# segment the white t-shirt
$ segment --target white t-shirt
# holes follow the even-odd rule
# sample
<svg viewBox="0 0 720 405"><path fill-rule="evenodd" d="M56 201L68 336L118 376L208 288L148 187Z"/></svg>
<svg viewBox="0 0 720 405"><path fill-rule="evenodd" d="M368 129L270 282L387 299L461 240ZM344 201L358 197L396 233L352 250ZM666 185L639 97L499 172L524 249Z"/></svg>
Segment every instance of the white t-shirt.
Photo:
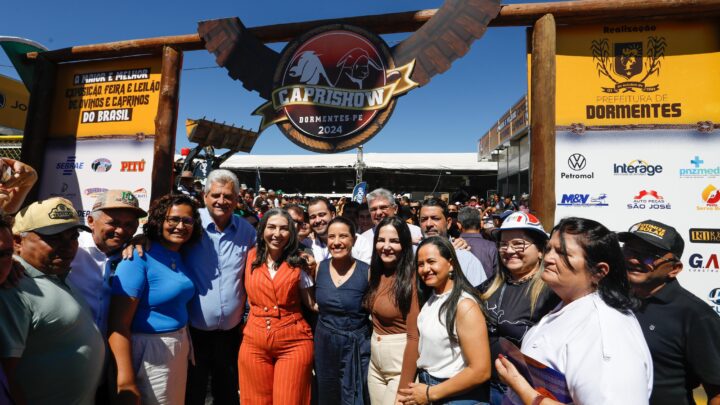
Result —
<svg viewBox="0 0 720 405"><path fill-rule="evenodd" d="M521 349L523 353L564 374L575 405L630 404L637 405L648 404L653 384L652 359L640 326L634 315L621 313L605 303L596 292L576 300L564 307L562 303L555 310L544 317L525 335Z"/></svg>
<svg viewBox="0 0 720 405"><path fill-rule="evenodd" d="M433 294L422 307L417 319L419 334L419 357L417 361L417 367L426 370L432 377L445 379L453 377L468 365L463 355L459 344L451 343L446 328L444 311L440 316L440 308L449 297L450 292L439 295ZM469 294L463 293L461 299L473 299ZM457 335L456 325L453 329Z"/></svg>

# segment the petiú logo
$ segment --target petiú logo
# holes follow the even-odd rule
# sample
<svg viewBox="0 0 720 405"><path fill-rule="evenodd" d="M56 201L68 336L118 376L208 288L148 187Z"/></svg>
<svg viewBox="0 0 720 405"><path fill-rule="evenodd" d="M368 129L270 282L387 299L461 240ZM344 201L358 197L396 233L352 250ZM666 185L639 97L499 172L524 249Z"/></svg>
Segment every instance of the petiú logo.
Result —
<svg viewBox="0 0 720 405"><path fill-rule="evenodd" d="M641 190L633 198L632 202L627 204L627 209L640 209L644 210L647 209L653 210L658 209L671 209L671 205L655 190Z"/></svg>
<svg viewBox="0 0 720 405"><path fill-rule="evenodd" d="M91 165L91 169L96 172L107 172L111 169L112 165L111 161L109 159L103 158L99 158L94 161Z"/></svg>
<svg viewBox="0 0 720 405"><path fill-rule="evenodd" d="M68 155L65 161L56 163L56 170L62 170L62 175L67 176L72 175L75 170L80 170L84 168L84 162L76 162L76 156L72 155Z"/></svg>
<svg viewBox="0 0 720 405"><path fill-rule="evenodd" d="M582 172L586 168L587 164L587 160L585 156L579 153L574 153L569 156L567 160L567 164L568 168L575 172ZM560 179L594 179L594 172L586 173L560 172Z"/></svg>
<svg viewBox="0 0 720 405"><path fill-rule="evenodd" d="M637 159L631 161L628 163L616 164L618 163L613 164L613 171L614 175L643 176L647 175L651 177L663 171L663 166L659 165L652 165L645 160Z"/></svg>
<svg viewBox="0 0 720 405"><path fill-rule="evenodd" d="M592 207L590 206L599 207L607 206L610 205L606 202L607 194L602 193L592 198L590 194L562 194L561 201L557 204L558 206L579 207Z"/></svg>
<svg viewBox="0 0 720 405"><path fill-rule="evenodd" d="M274 77L274 89L271 100L257 109L253 114L262 116L260 131L275 123L292 142L304 148L320 152L337 152L347 150L366 142L380 130L389 117L395 105L395 98L407 92L418 85L410 79L415 62L395 68L389 48L379 37L362 29L345 25L329 25L312 30L286 46Z"/></svg>
<svg viewBox="0 0 720 405"><path fill-rule="evenodd" d="M720 211L720 190L713 185L710 184L704 188L701 193L701 199L704 204L697 206L697 210L702 211Z"/></svg>
<svg viewBox="0 0 720 405"><path fill-rule="evenodd" d="M708 255L704 255L699 253L692 253L688 259L688 264L691 272L709 272L716 273L720 271L720 265L717 253L712 253Z"/></svg>
<svg viewBox="0 0 720 405"><path fill-rule="evenodd" d="M140 161L121 161L121 165L120 170L122 172L143 172L145 168L145 161L144 159Z"/></svg>
<svg viewBox="0 0 720 405"><path fill-rule="evenodd" d="M716 313L720 314L720 288L714 288L709 292L708 297L708 299Z"/></svg>
<svg viewBox="0 0 720 405"><path fill-rule="evenodd" d="M712 228L689 228L689 240L694 243L720 243L720 229Z"/></svg>
<svg viewBox="0 0 720 405"><path fill-rule="evenodd" d="M701 159L700 156L696 155L688 162L694 167L681 168L679 171L680 178L715 178L720 177L720 166L712 167L708 168L702 166L705 164L705 160Z"/></svg>

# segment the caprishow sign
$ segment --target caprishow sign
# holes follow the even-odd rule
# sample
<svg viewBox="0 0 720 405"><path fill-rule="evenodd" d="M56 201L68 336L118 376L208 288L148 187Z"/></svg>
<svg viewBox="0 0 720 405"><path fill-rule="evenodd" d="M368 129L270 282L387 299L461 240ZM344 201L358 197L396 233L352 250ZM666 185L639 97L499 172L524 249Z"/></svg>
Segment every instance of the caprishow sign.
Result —
<svg viewBox="0 0 720 405"><path fill-rule="evenodd" d="M588 217L599 221L615 231L625 231L633 224L649 218L675 226L686 241L682 259L684 269L679 277L682 284L720 313L720 174L720 131L711 124L720 122L720 80L716 80L720 67L720 31L716 23L656 21L558 28L557 46L556 165L556 220L569 216Z"/></svg>

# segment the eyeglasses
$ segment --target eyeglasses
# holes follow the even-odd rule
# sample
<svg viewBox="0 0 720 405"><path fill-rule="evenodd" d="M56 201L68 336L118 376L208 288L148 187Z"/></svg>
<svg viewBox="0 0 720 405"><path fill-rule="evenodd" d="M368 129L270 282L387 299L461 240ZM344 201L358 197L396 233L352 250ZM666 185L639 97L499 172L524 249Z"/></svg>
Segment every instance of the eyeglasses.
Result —
<svg viewBox="0 0 720 405"><path fill-rule="evenodd" d="M195 223L195 219L192 217L169 216L164 219L167 221L168 225L172 227L176 227L180 222L187 226L193 226Z"/></svg>
<svg viewBox="0 0 720 405"><path fill-rule="evenodd" d="M380 211L384 212L390 209L392 207L389 205L382 205L380 206L376 206L369 209L369 211L373 212L376 211Z"/></svg>
<svg viewBox="0 0 720 405"><path fill-rule="evenodd" d="M498 243L498 248L499 252L503 253L507 252L508 248L512 248L514 252L521 253L525 251L525 250L531 243L525 240L521 239L516 239L509 241L502 241Z"/></svg>
<svg viewBox="0 0 720 405"><path fill-rule="evenodd" d="M664 258L665 254L658 254L651 252L639 250L623 247L623 254L626 260L630 260L633 259L646 266L654 269L668 262L677 262L678 258L674 256L674 255L668 258Z"/></svg>

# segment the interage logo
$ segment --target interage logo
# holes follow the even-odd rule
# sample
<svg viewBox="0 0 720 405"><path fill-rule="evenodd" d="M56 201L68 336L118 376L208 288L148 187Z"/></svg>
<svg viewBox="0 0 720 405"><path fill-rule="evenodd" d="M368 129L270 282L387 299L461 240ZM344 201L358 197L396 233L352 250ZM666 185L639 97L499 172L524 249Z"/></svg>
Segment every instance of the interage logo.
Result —
<svg viewBox="0 0 720 405"><path fill-rule="evenodd" d="M613 171L614 175L631 175L642 176L646 175L651 177L655 175L663 172L663 166L659 165L652 165L646 161L641 159L636 159L629 162L630 163L613 164Z"/></svg>
<svg viewBox="0 0 720 405"><path fill-rule="evenodd" d="M695 155L689 162L694 167L681 168L679 171L680 178L715 178L720 177L720 165L713 167L702 167L706 162L699 155Z"/></svg>
<svg viewBox="0 0 720 405"><path fill-rule="evenodd" d="M585 156L579 153L573 153L568 157L567 162L569 168L573 171L577 172L581 171L585 169L587 165L587 160ZM581 173L561 172L560 175L561 179L594 179L594 172L588 173Z"/></svg>

